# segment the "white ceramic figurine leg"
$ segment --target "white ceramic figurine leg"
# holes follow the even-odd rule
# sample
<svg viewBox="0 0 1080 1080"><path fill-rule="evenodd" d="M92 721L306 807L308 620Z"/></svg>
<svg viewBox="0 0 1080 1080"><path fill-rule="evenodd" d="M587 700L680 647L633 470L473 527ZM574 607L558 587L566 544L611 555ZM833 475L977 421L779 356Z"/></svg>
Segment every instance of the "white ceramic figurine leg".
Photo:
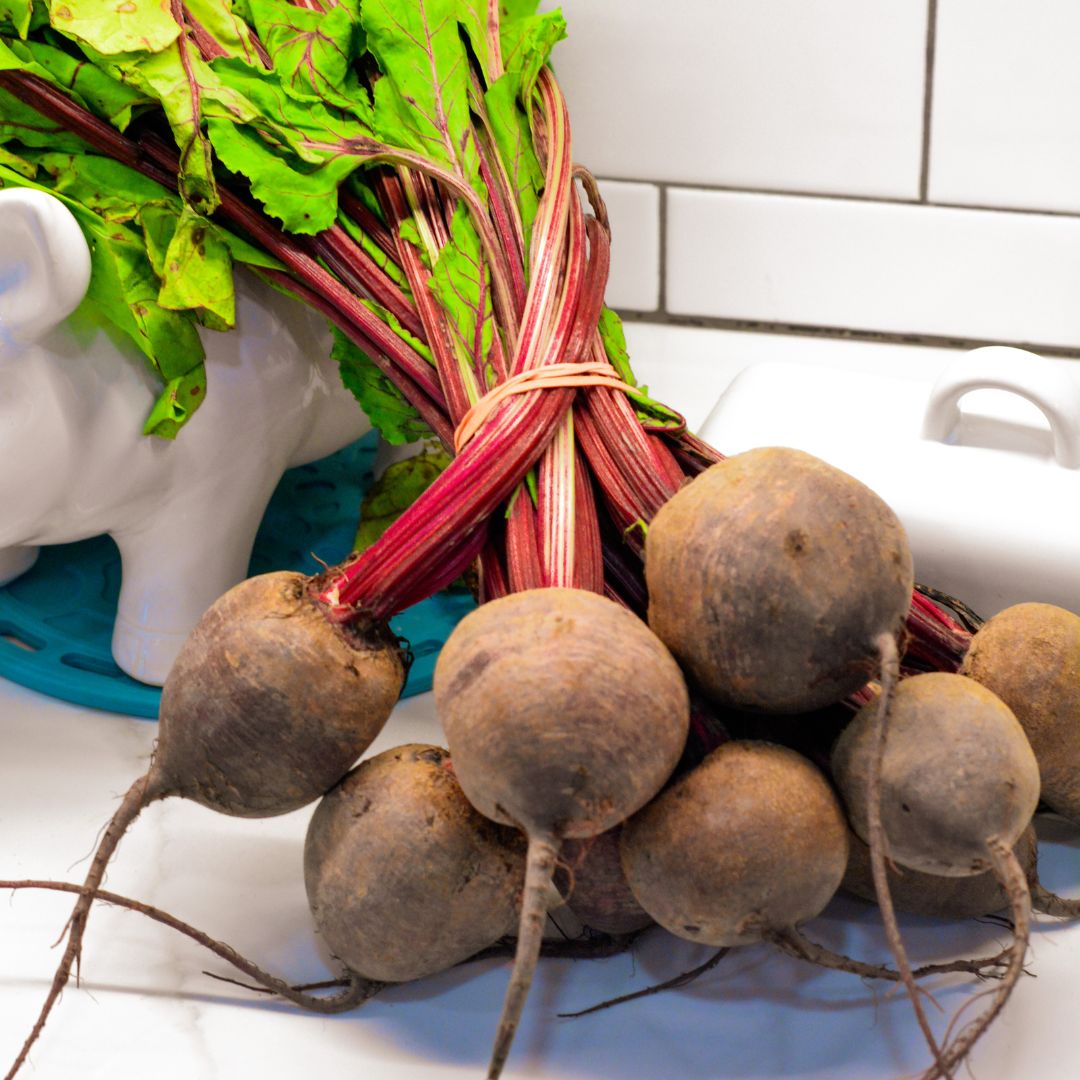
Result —
<svg viewBox="0 0 1080 1080"><path fill-rule="evenodd" d="M178 500L139 531L114 534L122 558L122 582L112 643L113 657L120 668L137 680L162 686L185 639L211 603L246 576L252 545L273 486L268 484L262 496L253 482L242 498L214 505L216 509L181 507ZM230 506L231 513L223 513L220 506Z"/></svg>
<svg viewBox="0 0 1080 1080"><path fill-rule="evenodd" d="M17 546L0 550L0 587L7 584L20 576L32 567L37 560L40 550L38 546Z"/></svg>

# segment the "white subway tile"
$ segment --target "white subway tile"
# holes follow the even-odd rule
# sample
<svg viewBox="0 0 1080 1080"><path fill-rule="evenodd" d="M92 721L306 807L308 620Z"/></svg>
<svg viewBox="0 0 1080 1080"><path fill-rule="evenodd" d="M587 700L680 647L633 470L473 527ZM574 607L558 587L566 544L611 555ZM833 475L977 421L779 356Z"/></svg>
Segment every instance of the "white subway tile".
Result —
<svg viewBox="0 0 1080 1080"><path fill-rule="evenodd" d="M1069 346L1080 343L1080 219L1028 213L944 208L850 200L669 189L667 215L667 307L671 313L791 324Z"/></svg>
<svg viewBox="0 0 1080 1080"><path fill-rule="evenodd" d="M658 6L654 0L560 0L569 25L569 38L556 47L552 60L571 107L576 159L605 176L739 187L909 197L918 195L921 156L927 3L872 0L681 0Z"/></svg>
<svg viewBox="0 0 1080 1080"><path fill-rule="evenodd" d="M659 306L660 274L660 191L655 185L604 180L600 182L600 190L608 211L612 235L611 267L605 301L612 307L641 312L654 312Z"/></svg>
<svg viewBox="0 0 1080 1080"><path fill-rule="evenodd" d="M934 201L1075 211L1080 210L1080 68L1075 57L1080 34L1080 7L1072 0L939 0L936 40L929 196Z"/></svg>

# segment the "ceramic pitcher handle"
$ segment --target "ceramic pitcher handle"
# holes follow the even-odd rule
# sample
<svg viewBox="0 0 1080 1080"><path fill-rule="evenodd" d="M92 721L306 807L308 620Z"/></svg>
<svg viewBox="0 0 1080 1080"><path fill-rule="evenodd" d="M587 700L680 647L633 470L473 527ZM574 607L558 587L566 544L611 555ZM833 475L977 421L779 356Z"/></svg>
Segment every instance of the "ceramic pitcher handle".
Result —
<svg viewBox="0 0 1080 1080"><path fill-rule="evenodd" d="M938 379L930 393L924 418L922 435L925 439L946 442L960 421L959 400L969 391L987 388L1006 390L1026 398L1041 410L1047 419L1052 433L1054 458L1061 466L1072 469L1080 468L1080 386L1064 373L1060 365L1025 350L1002 346L987 346L970 351L951 363Z"/></svg>

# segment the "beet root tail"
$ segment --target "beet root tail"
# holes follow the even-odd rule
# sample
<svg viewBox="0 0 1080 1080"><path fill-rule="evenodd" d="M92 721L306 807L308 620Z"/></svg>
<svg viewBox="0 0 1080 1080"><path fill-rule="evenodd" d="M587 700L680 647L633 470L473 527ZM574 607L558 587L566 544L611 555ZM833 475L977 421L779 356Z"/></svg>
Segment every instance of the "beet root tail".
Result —
<svg viewBox="0 0 1080 1080"><path fill-rule="evenodd" d="M78 973L82 946L87 920L96 894L102 883L107 866L120 840L145 807L167 793L158 786L156 772L152 769L135 781L125 794L120 805L109 822L98 846L83 886L85 890L79 897L66 924L67 942L62 958L56 970L48 993L32 1029L6 1075L5 1080L12 1080L18 1072L41 1034L49 1016L74 970Z"/></svg>
<svg viewBox="0 0 1080 1080"><path fill-rule="evenodd" d="M882 634L876 642L881 660L881 692L874 724L874 761L869 773L866 796L867 822L873 880L887 940L896 962L899 976L909 996L918 1024L935 1060L938 1075L949 1077L951 1073L943 1060L941 1051L927 1019L901 937L888 883L886 865L888 846L881 814L881 778L890 701L899 676L899 657L895 640L891 634Z"/></svg>
<svg viewBox="0 0 1080 1080"><path fill-rule="evenodd" d="M991 998L990 1003L981 1015L971 1022L944 1051L943 1060L924 1073L923 1080L931 1080L950 1075L964 1063L976 1042L1001 1012L1022 973L1030 937L1031 896L1025 874L1011 848L999 839L993 839L987 844L994 871L1008 893L1014 929L1008 967L997 986L991 991L987 991Z"/></svg>
<svg viewBox="0 0 1080 1080"><path fill-rule="evenodd" d="M529 836L525 882L515 958L489 1065L488 1080L498 1080L506 1063L531 985L539 956L547 914L547 901L558 855L558 845L553 837L541 834Z"/></svg>

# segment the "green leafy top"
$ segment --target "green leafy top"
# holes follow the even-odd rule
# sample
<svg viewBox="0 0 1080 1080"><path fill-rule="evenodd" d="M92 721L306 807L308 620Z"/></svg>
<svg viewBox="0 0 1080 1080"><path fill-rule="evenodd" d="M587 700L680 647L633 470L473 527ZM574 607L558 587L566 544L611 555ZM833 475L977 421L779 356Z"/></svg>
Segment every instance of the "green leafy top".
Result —
<svg viewBox="0 0 1080 1080"><path fill-rule="evenodd" d="M434 481L450 462L449 455L438 449L425 448L421 453L389 466L366 493L360 508L360 522L354 544L354 551L362 552L374 544L386 530Z"/></svg>
<svg viewBox="0 0 1080 1080"><path fill-rule="evenodd" d="M429 288L446 321L448 343L471 397L492 382L489 355L501 330L496 316L503 279L493 270L487 184L495 176L509 196L522 252L527 252L545 176L532 139L532 107L536 78L566 27L560 12L538 13L536 0L502 0L500 26L490 27L488 0L323 0L314 9L278 0L94 0L0 0L0 70L35 75L120 132L169 131L180 155L177 194L88 146L78 135L36 113L0 85L0 186L36 186L55 193L74 211L92 247L94 309L132 339L162 380L162 394L146 426L155 434L173 437L201 401L203 352L196 326L225 331L234 325L233 263L281 268L262 248L226 231L215 217L225 183L249 195L289 235L317 238L340 223L407 299L414 288L392 256L343 213L339 195L344 186L377 219L385 213L379 194L369 187L371 166L389 162L428 170L461 196L436 231L426 217L396 222L402 242L414 242L430 273ZM411 440L430 431L379 366L341 332L333 347L345 382L391 441ZM383 305L365 305L415 354L431 357Z"/></svg>

